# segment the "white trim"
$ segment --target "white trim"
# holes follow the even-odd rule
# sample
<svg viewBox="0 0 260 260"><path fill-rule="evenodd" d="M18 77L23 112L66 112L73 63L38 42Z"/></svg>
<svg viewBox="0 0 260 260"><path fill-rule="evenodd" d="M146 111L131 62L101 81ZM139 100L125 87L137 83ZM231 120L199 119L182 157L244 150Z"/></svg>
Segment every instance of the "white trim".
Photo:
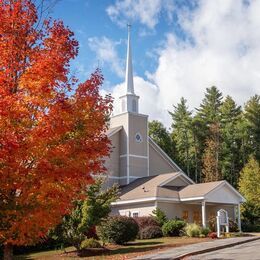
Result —
<svg viewBox="0 0 260 260"><path fill-rule="evenodd" d="M108 138L112 137L115 133L119 132L123 127L121 126L117 127L113 127L116 128L111 132L108 134L107 135ZM111 129L113 129L112 127Z"/></svg>
<svg viewBox="0 0 260 260"><path fill-rule="evenodd" d="M178 169L176 170L179 170L182 175L192 183L194 184L195 182L187 176L177 164L163 151L161 147L157 144L156 143L150 136L149 139L150 143L153 147L154 145L155 150L160 153L162 157L171 167L176 168Z"/></svg>
<svg viewBox="0 0 260 260"><path fill-rule="evenodd" d="M128 177L128 176L119 176L121 177L113 176L106 176L110 179L127 179ZM131 177L131 179L135 178L136 179L141 178L143 177L135 176L129 176L130 179Z"/></svg>
<svg viewBox="0 0 260 260"><path fill-rule="evenodd" d="M180 178L184 181L189 185L191 185L190 181L185 178L186 176L184 177L182 173L183 172L178 171L176 175L165 181L159 185L161 187L174 180L178 178Z"/></svg>
<svg viewBox="0 0 260 260"><path fill-rule="evenodd" d="M147 156L143 156L139 155L129 154L128 156L131 157L137 158L148 159L148 157ZM119 156L121 157L120 158L128 157L127 156L127 154L124 154Z"/></svg>
<svg viewBox="0 0 260 260"><path fill-rule="evenodd" d="M135 211L131 211L131 217L135 217L132 215L137 213L139 215L136 217L140 217L140 211L134 210Z"/></svg>
<svg viewBox="0 0 260 260"><path fill-rule="evenodd" d="M151 144L155 147L155 151L156 149L158 153L159 152L164 156L162 156L165 161L167 161L170 166L174 166L174 168L176 168L180 171L182 171L180 167L175 163L173 161L162 149L151 137L149 137L149 141L151 141Z"/></svg>
<svg viewBox="0 0 260 260"><path fill-rule="evenodd" d="M141 113L136 113L128 111L122 113L120 113L116 115L114 115L110 118L114 118L122 115L127 114L135 115L141 117L148 117L148 115L140 114ZM127 95L123 95L122 97L126 96Z"/></svg>
<svg viewBox="0 0 260 260"><path fill-rule="evenodd" d="M129 204L145 202L155 201L159 202L157 201L164 201L179 202L179 199L175 198L158 197L148 197L150 198L146 198L138 199L128 200L112 202L111 205L120 205Z"/></svg>
<svg viewBox="0 0 260 260"><path fill-rule="evenodd" d="M121 177L113 176L108 176L109 179L125 179L128 177L126 176L119 176Z"/></svg>
<svg viewBox="0 0 260 260"><path fill-rule="evenodd" d="M130 129L129 122L130 118L129 120L129 114L126 116L128 116L127 125L127 158L126 156L127 160L127 184L131 183L130 182L130 168L128 167L130 167L129 163L130 165L129 151L130 147L129 149L129 133Z"/></svg>
<svg viewBox="0 0 260 260"><path fill-rule="evenodd" d="M202 214L202 224L203 228L206 228L206 203L204 199L202 202L201 208Z"/></svg>
<svg viewBox="0 0 260 260"><path fill-rule="evenodd" d="M147 139L146 137L147 141L146 139L147 143L147 159L148 157L147 166L147 176L149 176L150 175L149 170L150 170L149 167L149 124L147 119Z"/></svg>
<svg viewBox="0 0 260 260"><path fill-rule="evenodd" d="M246 200L234 187L225 180L222 181L222 182L213 189L208 192L209 193L204 194L204 196L205 196L211 193L216 191L226 185L227 185L227 187L231 189L236 195L242 199L241 202L242 203L246 201Z"/></svg>
<svg viewBox="0 0 260 260"><path fill-rule="evenodd" d="M179 200L182 201L190 201L199 200L203 200L206 198L204 197L191 197L189 198L184 198Z"/></svg>

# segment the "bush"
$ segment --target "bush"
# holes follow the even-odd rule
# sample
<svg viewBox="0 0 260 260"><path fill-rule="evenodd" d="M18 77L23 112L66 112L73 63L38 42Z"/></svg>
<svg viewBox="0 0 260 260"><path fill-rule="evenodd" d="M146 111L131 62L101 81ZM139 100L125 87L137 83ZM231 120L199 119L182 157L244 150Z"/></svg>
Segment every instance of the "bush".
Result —
<svg viewBox="0 0 260 260"><path fill-rule="evenodd" d="M81 243L80 249L83 250L81 249L96 248L100 248L102 247L100 243L96 240L94 238L90 238L88 239L87 239L81 242Z"/></svg>
<svg viewBox="0 0 260 260"><path fill-rule="evenodd" d="M215 232L210 232L208 235L209 238L216 239L217 237L217 233Z"/></svg>
<svg viewBox="0 0 260 260"><path fill-rule="evenodd" d="M168 220L162 227L162 231L164 236L179 236L182 229L185 227L186 223L184 221L180 220Z"/></svg>
<svg viewBox="0 0 260 260"><path fill-rule="evenodd" d="M206 227L207 228L201 228L201 229L200 233L206 237L207 235L208 237L208 233L209 234L211 230L210 229Z"/></svg>
<svg viewBox="0 0 260 260"><path fill-rule="evenodd" d="M162 237L163 235L161 228L158 226L148 226L144 228L139 232L140 239L149 239Z"/></svg>
<svg viewBox="0 0 260 260"><path fill-rule="evenodd" d="M239 231L237 223L230 219L229 220L229 232L238 232Z"/></svg>
<svg viewBox="0 0 260 260"><path fill-rule="evenodd" d="M254 224L247 222L242 222L242 228L243 232L260 232L260 224Z"/></svg>
<svg viewBox="0 0 260 260"><path fill-rule="evenodd" d="M160 226L156 219L154 217L150 216L145 216L143 217L138 217L134 218L137 223L139 227L139 232L142 228L143 229L150 226Z"/></svg>
<svg viewBox="0 0 260 260"><path fill-rule="evenodd" d="M208 223L210 230L215 231L217 230L216 223L216 217L211 217L208 222Z"/></svg>
<svg viewBox="0 0 260 260"><path fill-rule="evenodd" d="M152 212L154 216L154 217L161 227L163 226L163 224L167 222L167 218L165 213L159 208L156 208L156 209L152 211Z"/></svg>
<svg viewBox="0 0 260 260"><path fill-rule="evenodd" d="M118 244L124 244L129 241L135 240L137 236L139 229L137 222L132 218L131 217L121 216L114 216L110 217L101 223L97 230L97 233L100 239L104 242L108 242Z"/></svg>
<svg viewBox="0 0 260 260"><path fill-rule="evenodd" d="M199 237L201 233L201 227L198 225L194 223L189 223L191 224L187 224L185 228L185 232L187 236L192 237Z"/></svg>

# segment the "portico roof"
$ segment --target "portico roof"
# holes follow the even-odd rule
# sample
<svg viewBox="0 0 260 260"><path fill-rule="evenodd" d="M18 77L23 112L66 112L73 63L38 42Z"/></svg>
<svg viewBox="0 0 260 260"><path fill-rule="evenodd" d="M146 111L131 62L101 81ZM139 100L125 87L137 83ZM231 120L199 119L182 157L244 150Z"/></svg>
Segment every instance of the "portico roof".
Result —
<svg viewBox="0 0 260 260"><path fill-rule="evenodd" d="M112 204L114 205L143 202L150 201L163 201L184 202L195 201L197 200L202 201L206 201L214 203L218 203L237 204L244 202L245 200L241 194L226 181L220 181L196 184L190 184L183 186L174 186L174 180L178 177L182 177L182 172L176 172L172 173L164 174L140 178L125 186L121 188L121 193L120 200Z"/></svg>

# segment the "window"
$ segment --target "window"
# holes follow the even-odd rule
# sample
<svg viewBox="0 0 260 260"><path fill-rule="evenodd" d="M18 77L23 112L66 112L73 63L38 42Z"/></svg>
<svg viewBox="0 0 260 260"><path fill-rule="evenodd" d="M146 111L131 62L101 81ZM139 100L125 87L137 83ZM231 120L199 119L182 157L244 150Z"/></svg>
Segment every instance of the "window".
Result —
<svg viewBox="0 0 260 260"><path fill-rule="evenodd" d="M188 222L189 215L187 210L184 210L182 215L182 219L187 222Z"/></svg>
<svg viewBox="0 0 260 260"><path fill-rule="evenodd" d="M142 137L140 133L136 133L135 136L135 141L139 143L141 143L143 141Z"/></svg>
<svg viewBox="0 0 260 260"><path fill-rule="evenodd" d="M133 212L132 214L132 218L133 217L135 218L139 216L139 212Z"/></svg>
<svg viewBox="0 0 260 260"><path fill-rule="evenodd" d="M198 211L193 211L193 222L197 224L201 224L201 213Z"/></svg>

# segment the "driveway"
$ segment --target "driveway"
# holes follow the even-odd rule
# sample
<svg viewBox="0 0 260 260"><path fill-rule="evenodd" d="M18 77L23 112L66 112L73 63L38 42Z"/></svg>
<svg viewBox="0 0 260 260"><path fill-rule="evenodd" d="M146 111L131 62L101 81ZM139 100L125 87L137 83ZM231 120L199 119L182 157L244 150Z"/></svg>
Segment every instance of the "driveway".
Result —
<svg viewBox="0 0 260 260"><path fill-rule="evenodd" d="M255 240L257 241L254 241L239 245L232 247L219 250L207 253L194 256L186 257L185 260L237 260L260 260L260 240Z"/></svg>

